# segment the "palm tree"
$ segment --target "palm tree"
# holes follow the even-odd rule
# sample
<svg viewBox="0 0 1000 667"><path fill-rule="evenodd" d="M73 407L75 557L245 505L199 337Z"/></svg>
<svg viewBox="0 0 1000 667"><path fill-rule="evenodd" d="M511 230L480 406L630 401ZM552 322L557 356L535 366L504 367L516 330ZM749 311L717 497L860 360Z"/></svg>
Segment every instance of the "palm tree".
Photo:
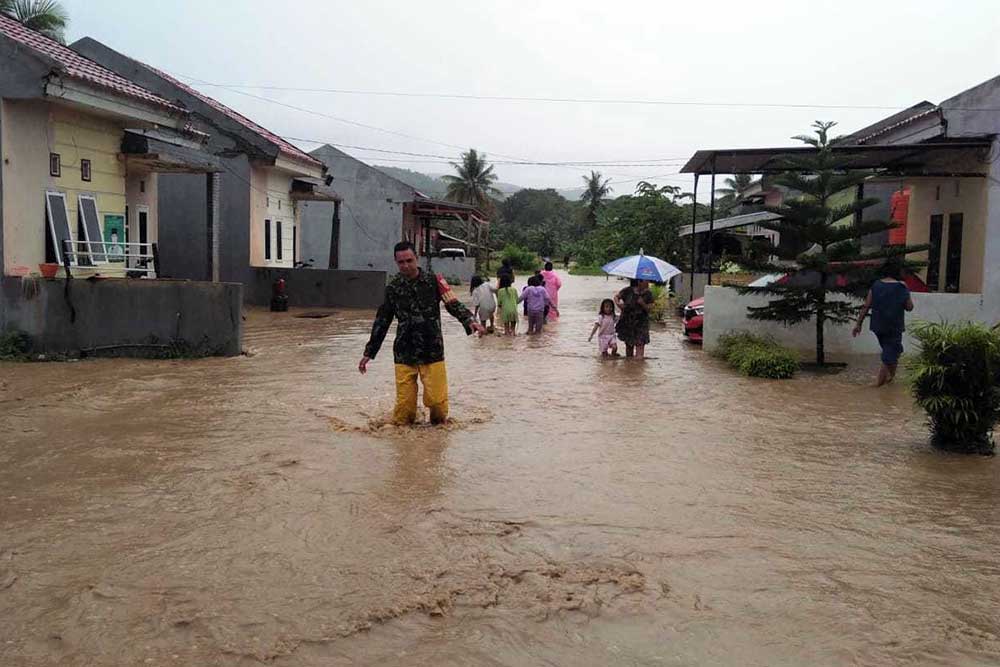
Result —
<svg viewBox="0 0 1000 667"><path fill-rule="evenodd" d="M754 179L751 174L736 174L724 180L725 187L715 189L715 194L719 196L716 203L717 207L720 211L727 212L735 208L748 190L759 183L759 179Z"/></svg>
<svg viewBox="0 0 1000 667"><path fill-rule="evenodd" d="M68 13L57 0L0 0L0 13L21 23L27 27L64 44L64 31L69 20Z"/></svg>
<svg viewBox="0 0 1000 667"><path fill-rule="evenodd" d="M585 189L580 198L586 208L586 218L588 225L592 228L596 226L597 216L597 212L604 202L604 200L613 190L609 184L609 179L603 178L601 173L596 171L591 171L591 175L582 177L585 183Z"/></svg>
<svg viewBox="0 0 1000 667"><path fill-rule="evenodd" d="M724 180L725 187L715 189L715 193L722 196L723 198L738 199L753 186L759 182L758 179L754 179L751 174L737 174Z"/></svg>
<svg viewBox="0 0 1000 667"><path fill-rule="evenodd" d="M452 201L474 205L487 214L491 213L494 207L492 197L503 195L493 184L497 179L493 166L487 163L485 154L480 154L473 148L466 152L461 154L461 163L451 163L457 174L442 176L447 184L446 198Z"/></svg>

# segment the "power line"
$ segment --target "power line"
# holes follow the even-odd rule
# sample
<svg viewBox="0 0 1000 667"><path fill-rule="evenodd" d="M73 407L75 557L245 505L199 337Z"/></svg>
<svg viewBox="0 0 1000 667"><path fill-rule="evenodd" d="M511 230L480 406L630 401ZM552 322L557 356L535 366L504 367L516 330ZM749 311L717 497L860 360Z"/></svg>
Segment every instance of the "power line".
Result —
<svg viewBox="0 0 1000 667"><path fill-rule="evenodd" d="M259 84L224 84L201 82L203 85L231 89L252 89L285 92L303 92L369 96L496 101L618 105L747 108L827 109L832 110L904 110L909 105L877 105L748 101L676 100L629 98L603 98L524 96L395 91L384 91L357 89L294 87ZM1000 108L962 107L952 107L948 110L965 111L996 111Z"/></svg>
<svg viewBox="0 0 1000 667"><path fill-rule="evenodd" d="M745 108L782 108L827 109L891 110L898 110L906 107L885 105L847 105L792 103L742 102L698 101L672 100L559 97L545 97L490 95L479 95L455 93L432 93L325 88L293 87L256 84L214 84L206 82L202 85L232 89L249 89L270 90L284 92L303 92L371 96L383 96L417 98L452 99L488 101L500 101L624 105L681 106L699 106Z"/></svg>
<svg viewBox="0 0 1000 667"><path fill-rule="evenodd" d="M583 160L561 161L513 160L490 160L495 164L557 166L651 166L673 162L684 162L690 158L652 158L648 159L614 160ZM289 136L285 135L282 138L287 140L318 144L325 144L336 147L371 152L427 158L435 158L455 162L455 156L412 152L345 144L317 139Z"/></svg>
<svg viewBox="0 0 1000 667"><path fill-rule="evenodd" d="M173 73L173 75L188 79L201 85L214 85L229 90L234 93L294 110L352 125L409 139L431 143L465 151L467 147L415 136L355 121L307 108L289 104L270 98L240 91L230 87L219 84L214 84L191 76ZM492 151L487 152L511 160L530 162L521 158ZM576 169L572 165L551 165L561 168ZM626 176L623 174L608 174L615 176Z"/></svg>

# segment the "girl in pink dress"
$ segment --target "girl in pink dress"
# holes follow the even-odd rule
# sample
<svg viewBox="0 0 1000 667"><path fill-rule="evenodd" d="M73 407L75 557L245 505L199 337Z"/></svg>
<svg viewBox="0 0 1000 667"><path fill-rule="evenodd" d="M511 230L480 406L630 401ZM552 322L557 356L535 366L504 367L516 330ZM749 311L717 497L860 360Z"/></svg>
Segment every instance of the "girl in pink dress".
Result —
<svg viewBox="0 0 1000 667"><path fill-rule="evenodd" d="M617 341L615 327L618 319L615 312L615 308L613 300L609 299L604 299L601 304L598 318L595 322L591 333L588 342L592 340L595 333L598 334L599 351L603 357L612 356L618 356L617 347Z"/></svg>
<svg viewBox="0 0 1000 667"><path fill-rule="evenodd" d="M554 271L552 262L546 262L543 271L540 272L544 282L544 287L548 293L551 304L546 319L548 321L553 321L557 320L559 315L558 306L558 292L561 287L561 280L556 272Z"/></svg>

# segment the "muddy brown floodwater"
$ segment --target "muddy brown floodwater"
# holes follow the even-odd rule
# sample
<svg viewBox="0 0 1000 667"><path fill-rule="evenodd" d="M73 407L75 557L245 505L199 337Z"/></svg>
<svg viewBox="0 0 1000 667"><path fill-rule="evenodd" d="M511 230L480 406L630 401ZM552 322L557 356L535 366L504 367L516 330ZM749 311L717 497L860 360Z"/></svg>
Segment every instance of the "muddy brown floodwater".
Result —
<svg viewBox="0 0 1000 667"><path fill-rule="evenodd" d="M995 459L943 455L928 448L925 427L904 388L868 389L873 359L858 359L841 375L768 382L742 378L682 340L677 322L654 332L647 362L600 361L586 339L600 299L619 284L598 278L568 278L562 296L565 317L540 337L468 339L445 317L454 424L403 429L383 425L391 407L392 365L388 348L364 378L355 371L373 314L353 311L315 320L253 311L246 322L249 357L187 361L100 360L63 364L0 364L0 665L78 665L997 665L1000 660L1000 469Z"/></svg>

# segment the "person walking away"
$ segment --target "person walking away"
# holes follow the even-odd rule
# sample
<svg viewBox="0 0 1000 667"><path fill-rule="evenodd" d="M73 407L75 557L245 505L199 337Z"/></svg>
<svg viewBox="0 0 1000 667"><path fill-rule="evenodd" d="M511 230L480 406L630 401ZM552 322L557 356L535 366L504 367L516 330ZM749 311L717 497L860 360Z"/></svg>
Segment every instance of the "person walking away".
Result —
<svg viewBox="0 0 1000 667"><path fill-rule="evenodd" d="M541 285L539 276L532 276L528 282L528 286L523 290L520 298L526 305L528 321L528 334L530 335L542 333L546 307L550 305L548 293Z"/></svg>
<svg viewBox="0 0 1000 667"><path fill-rule="evenodd" d="M365 374L370 361L376 358L394 317L398 323L393 349L395 366L396 394L393 422L397 424L412 424L417 418L418 376L423 386L423 400L430 413L430 421L437 424L446 421L449 409L446 367L444 361L444 347L440 316L440 302L444 300L446 310L463 324L467 335L473 332L483 333L483 327L473 320L472 314L453 294L447 284L419 267L413 243L403 241L394 246L394 256L399 272L386 286L384 301L378 310L372 326L371 335L358 366L360 373Z"/></svg>
<svg viewBox="0 0 1000 667"><path fill-rule="evenodd" d="M501 262L501 266L498 268L496 276L498 281L498 286L504 276L509 276L511 280L511 284L513 284L515 277L511 263L511 259L505 258Z"/></svg>
<svg viewBox="0 0 1000 667"><path fill-rule="evenodd" d="M470 292L472 296L472 311L477 320L486 328L487 333L494 333L494 319L497 303L495 296L497 288L484 280L480 275L474 275L470 282Z"/></svg>
<svg viewBox="0 0 1000 667"><path fill-rule="evenodd" d="M852 333L854 337L860 335L865 317L871 312L869 328L877 337L881 350L881 364L876 379L875 387L880 387L893 381L897 368L899 358L903 351L902 336L905 330L905 313L913 310L914 306L910 291L902 281L902 263L890 259L882 266L881 278L874 283L868 293Z"/></svg>
<svg viewBox="0 0 1000 667"><path fill-rule="evenodd" d="M626 357L644 358L644 350L649 341L649 310L654 300L648 281L632 279L629 286L618 292L614 298L614 303L622 312L616 327L616 332L619 339L625 344L626 352Z"/></svg>
<svg viewBox="0 0 1000 667"><path fill-rule="evenodd" d="M512 286L512 277L505 275L500 278L500 288L497 293L497 298L499 305L500 318L504 327L504 335L515 336L518 322L518 311L519 295Z"/></svg>
<svg viewBox="0 0 1000 667"><path fill-rule="evenodd" d="M546 317L546 321L557 321L559 316L558 303L558 293L562 285L561 279L554 270L552 261L550 261L544 265L544 269L541 273L544 283L544 287L548 293L551 305Z"/></svg>
<svg viewBox="0 0 1000 667"><path fill-rule="evenodd" d="M588 338L588 343L592 340L596 332L598 336L598 347L601 357L618 356L617 345L617 340L615 328L618 320L615 309L615 305L612 299L604 299L601 303L597 319Z"/></svg>

